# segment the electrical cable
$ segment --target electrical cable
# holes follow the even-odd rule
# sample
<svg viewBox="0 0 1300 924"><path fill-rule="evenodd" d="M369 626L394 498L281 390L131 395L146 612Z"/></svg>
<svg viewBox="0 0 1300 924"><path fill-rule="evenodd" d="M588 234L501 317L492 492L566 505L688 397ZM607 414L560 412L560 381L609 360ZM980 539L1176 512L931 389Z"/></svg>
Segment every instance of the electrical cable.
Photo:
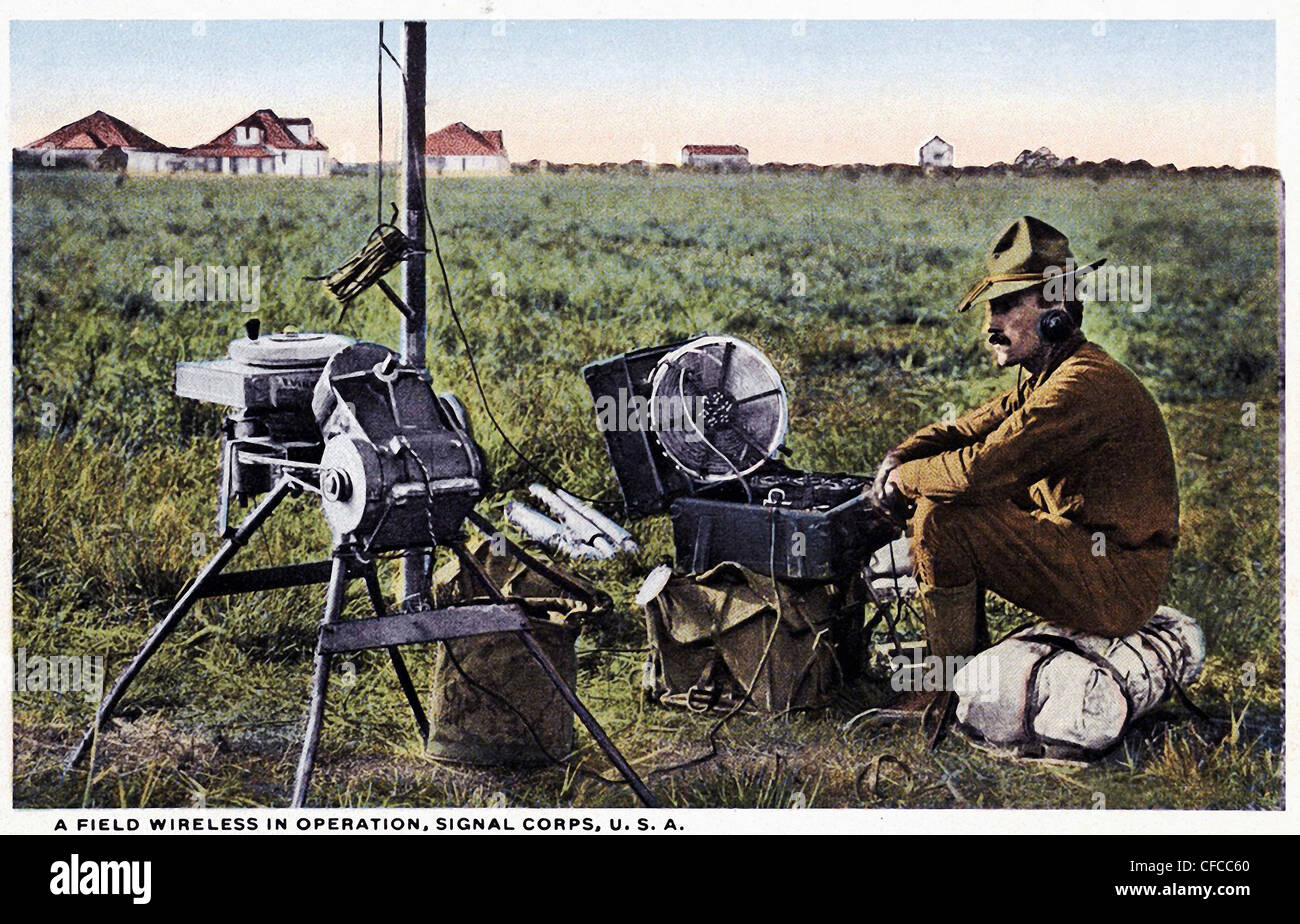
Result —
<svg viewBox="0 0 1300 924"><path fill-rule="evenodd" d="M421 176L421 202L433 242L433 252L440 271L446 304L465 350L474 383L482 405L493 427L506 445L531 470L553 486L562 489L583 502L601 506L610 506L618 503L612 499L594 498L572 491L521 450L503 429L491 407L482 383L473 349L455 306L448 273L441 252L439 236L427 200L427 180ZM709 732L710 753L675 765L648 771L646 777L673 772L711 760L718 755L717 736L726 723L751 701L754 687L767 662L782 619L782 605L774 568L775 546L775 517L773 517L772 533L769 552L769 564L776 601L776 617L750 684L741 700L716 722ZM536 731L518 709L504 697L478 683L465 672L448 646L444 645L450 661L467 683L501 703L519 719L547 759L558 765L563 764L544 747ZM623 781L611 779L584 768L579 768L584 774L613 785L622 785ZM387 53L397 67L405 85L408 78L383 40L381 33L380 50ZM408 157L419 157L420 153L414 139L407 138ZM749 489L743 478L742 482L748 494ZM382 87L379 103L382 109ZM720 452L730 465L730 459ZM378 193L382 201L382 187Z"/></svg>
<svg viewBox="0 0 1300 924"><path fill-rule="evenodd" d="M426 218L433 238L434 254L442 277L446 302L454 324L464 347L476 389L485 412L494 428L503 441L522 462L537 475L553 487L562 490L581 501L597 506L616 507L619 501L609 498L596 498L574 491L552 475L521 450L505 431L499 422L490 404L481 381L474 352L453 301L448 274L440 250L439 236L435 227L422 188L422 199Z"/></svg>
<svg viewBox="0 0 1300 924"><path fill-rule="evenodd" d="M535 474L553 487L561 489L583 502L599 506L616 507L619 502L615 499L590 497L571 490L520 449L504 430L491 406L482 383L473 349L455 306L448 274L440 249L439 235L433 222L427 198L427 180L421 170L420 192L424 215L433 240L433 250L442 278L446 304L465 350L475 387L485 412L494 429L508 448ZM422 139L407 138L407 156L414 163L420 163L423 156L418 144ZM403 85L407 87L407 76L392 52L384 42L381 31L380 50L388 55L398 69ZM382 84L378 103L382 111ZM378 195L382 201L382 187Z"/></svg>

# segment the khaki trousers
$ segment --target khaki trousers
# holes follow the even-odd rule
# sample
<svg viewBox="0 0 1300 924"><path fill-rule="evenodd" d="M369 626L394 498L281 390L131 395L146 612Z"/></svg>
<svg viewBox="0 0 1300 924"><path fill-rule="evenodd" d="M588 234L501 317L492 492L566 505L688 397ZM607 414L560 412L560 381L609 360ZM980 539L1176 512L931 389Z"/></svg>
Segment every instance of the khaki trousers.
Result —
<svg viewBox="0 0 1300 924"><path fill-rule="evenodd" d="M1066 627L1110 637L1127 635L1146 623L1154 614L1167 582L1173 550L1160 548L1128 550L1107 543L1103 553L1094 533L1079 525L1038 510L1027 511L1007 501L987 504L938 503L921 497L913 517L913 560L919 581L937 588L955 588L972 582L1041 618ZM933 627L946 636L970 637L978 617L974 607L941 607L940 619L971 624Z"/></svg>

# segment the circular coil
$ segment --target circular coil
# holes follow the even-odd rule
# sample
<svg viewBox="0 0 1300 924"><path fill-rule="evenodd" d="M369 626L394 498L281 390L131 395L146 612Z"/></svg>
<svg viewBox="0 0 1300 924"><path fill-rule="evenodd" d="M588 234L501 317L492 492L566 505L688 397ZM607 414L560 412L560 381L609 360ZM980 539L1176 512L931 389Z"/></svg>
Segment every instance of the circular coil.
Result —
<svg viewBox="0 0 1300 924"><path fill-rule="evenodd" d="M729 336L706 336L692 340L662 358L651 373L650 423L659 445L670 460L694 480L713 482L740 478L757 470L777 454L785 439L788 423L787 397L777 370L757 348L741 339Z"/></svg>

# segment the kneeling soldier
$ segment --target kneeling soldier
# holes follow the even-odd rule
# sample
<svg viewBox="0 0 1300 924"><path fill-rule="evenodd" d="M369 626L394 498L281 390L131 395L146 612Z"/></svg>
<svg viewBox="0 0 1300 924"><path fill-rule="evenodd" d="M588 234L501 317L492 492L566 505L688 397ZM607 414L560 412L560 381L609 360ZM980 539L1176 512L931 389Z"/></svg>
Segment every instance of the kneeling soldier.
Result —
<svg viewBox="0 0 1300 924"><path fill-rule="evenodd" d="M982 604L986 589L1052 623L1106 636L1122 636L1139 628L1154 614L1168 577L1178 530L1178 503L1173 454L1159 407L1132 372L1082 335L1082 305L1063 296L1069 277L1093 271L1103 260L1076 269L1065 235L1043 222L1027 215L997 237L986 259L987 272L957 305L961 312L978 303L987 304L986 334L998 367L1020 366L1028 375L1020 384L952 422L928 425L888 452L873 486L882 505L911 517L913 560L930 653L941 657L970 655L988 644ZM924 709L934 694L905 696L896 705L903 711Z"/></svg>

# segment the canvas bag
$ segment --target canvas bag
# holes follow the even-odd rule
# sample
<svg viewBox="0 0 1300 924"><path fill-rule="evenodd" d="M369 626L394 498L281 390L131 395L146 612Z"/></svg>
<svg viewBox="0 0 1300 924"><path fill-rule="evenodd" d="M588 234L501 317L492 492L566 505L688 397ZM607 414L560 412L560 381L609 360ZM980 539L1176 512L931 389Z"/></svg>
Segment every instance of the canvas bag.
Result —
<svg viewBox="0 0 1300 924"><path fill-rule="evenodd" d="M958 727L975 739L1022 756L1090 760L1100 756L1119 742L1133 721L1156 707L1167 696L1196 680L1207 655L1202 631L1194 619L1168 606L1161 606L1146 626L1123 638L1106 638L1041 622L1020 629L966 663L955 675L953 683L959 698L956 715Z"/></svg>
<svg viewBox="0 0 1300 924"><path fill-rule="evenodd" d="M647 663L646 692L656 701L697 711L731 708L750 694L747 706L770 714L825 706L838 685L856 676L861 660L862 591L860 581L844 589L823 583L800 586L775 581L733 562L725 562L699 574L678 574L661 565L646 581L637 599L645 609L651 654Z"/></svg>
<svg viewBox="0 0 1300 924"><path fill-rule="evenodd" d="M444 759L471 764L543 765L566 757L574 747L574 712L512 632L453 639L438 647L431 679L429 753ZM529 618L530 631L571 689L576 686L577 666L575 646L582 618L600 613L511 556L492 555L490 542L481 541L469 551L507 598L522 605ZM441 606L488 600L478 581L453 558L433 575L435 603ZM588 583L566 573L567 578L595 592Z"/></svg>

